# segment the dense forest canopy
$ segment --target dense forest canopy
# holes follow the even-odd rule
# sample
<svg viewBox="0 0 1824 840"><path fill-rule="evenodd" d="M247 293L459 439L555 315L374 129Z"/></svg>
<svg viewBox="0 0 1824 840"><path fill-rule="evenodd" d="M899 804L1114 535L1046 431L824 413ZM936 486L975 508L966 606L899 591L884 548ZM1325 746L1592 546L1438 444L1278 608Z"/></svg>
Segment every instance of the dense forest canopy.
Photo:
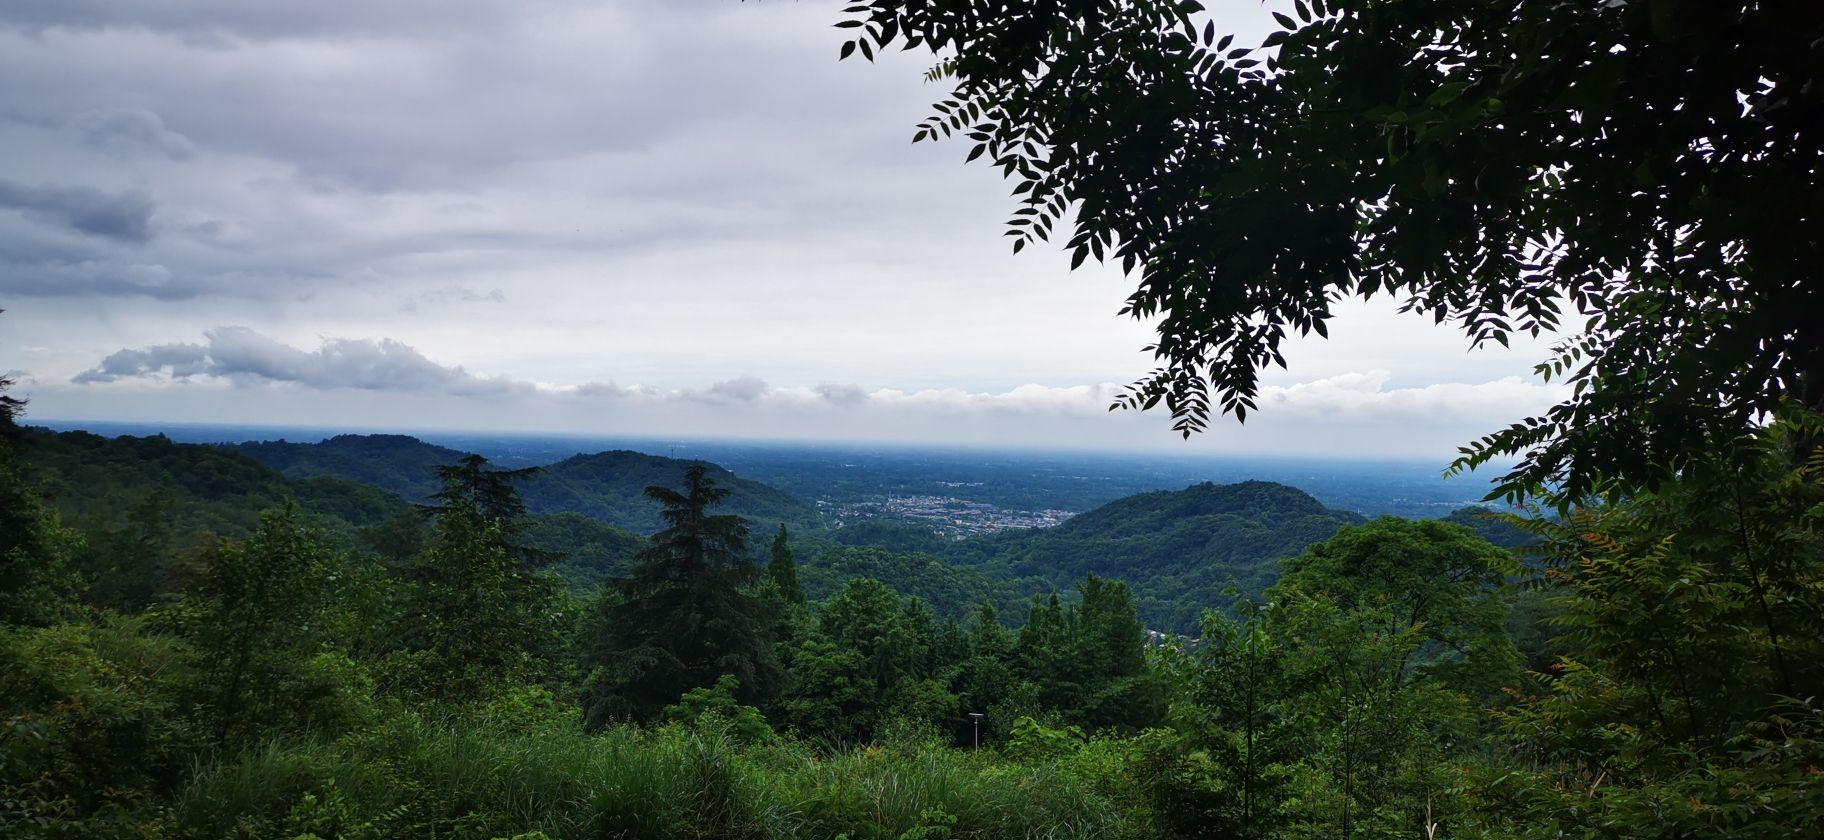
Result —
<svg viewBox="0 0 1824 840"><path fill-rule="evenodd" d="M433 503L417 507L370 487L322 509L301 482L217 448L24 429L0 449L6 568L0 636L4 820L9 836L514 836L802 836L806 832L882 837L1049 835L1094 837L1379 836L1549 837L1605 828L1627 835L1784 837L1815 816L1824 720L1810 698L1824 685L1817 523L1824 514L1824 454L1793 468L1795 447L1812 426L1779 425L1750 450L1658 491L1561 520L1466 511L1456 521L1345 517L1284 486L1258 483L1139 495L1004 551L1044 574L1011 580L993 553L973 568L929 555L810 539L776 526L763 550L746 520L716 510L731 494L702 466L650 491L671 524L651 541L578 514L530 515L516 488L537 474L495 469L474 455L434 470ZM1262 534L1312 526L1248 592L1224 591L1187 638L1149 634L1126 568L1100 569L1110 547L1163 534ZM182 504L64 521L41 494L77 475L113 477L69 501L78 512L156 485ZM358 526L333 512L369 496L387 499ZM177 546L165 522L223 523ZM209 495L206 468L241 477ZM596 566L565 551L598 545ZM1529 548L1519 556L1477 534Z"/></svg>

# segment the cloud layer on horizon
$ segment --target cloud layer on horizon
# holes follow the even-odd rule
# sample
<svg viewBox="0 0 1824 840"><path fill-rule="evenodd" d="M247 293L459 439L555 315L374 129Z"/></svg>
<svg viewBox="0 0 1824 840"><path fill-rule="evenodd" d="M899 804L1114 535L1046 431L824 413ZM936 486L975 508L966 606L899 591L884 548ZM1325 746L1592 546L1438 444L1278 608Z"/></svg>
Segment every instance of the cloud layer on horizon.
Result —
<svg viewBox="0 0 1824 840"><path fill-rule="evenodd" d="M205 332L205 343L173 343L116 351L71 380L74 385L104 383L125 379L214 377L238 383L289 383L322 390L345 388L392 391L433 391L456 395L497 395L530 391L533 386L504 378L479 377L458 366L439 365L404 343L393 339L325 339L316 351L300 350L244 327L224 326Z"/></svg>
<svg viewBox="0 0 1824 840"><path fill-rule="evenodd" d="M483 375L434 361L404 342L386 338L325 338L315 350L299 349L244 327L210 329L202 342L167 343L115 351L62 387L38 382L46 407L71 406L121 388L145 398L180 384L191 402L253 404L260 400L293 401L306 390L317 422L341 426L412 424L414 401L438 407L431 417L461 417L483 422L510 415L540 418L535 431L613 431L620 434L729 433L760 437L853 439L898 438L922 428L926 438L959 442L1017 439L1143 449L1174 445L1158 413L1108 412L1121 387L1111 383L1066 386L1027 384L1001 391L936 388L908 389L839 382L778 386L750 374L733 375L700 387L667 388L606 382L538 383L503 375ZM1543 409L1564 396L1561 388L1510 377L1487 382L1395 387L1387 371L1375 370L1262 389L1259 410L1245 427L1219 421L1207 438L1229 448L1270 445L1269 450L1352 455L1366 441L1381 440L1385 452L1441 456L1469 437ZM226 414L237 423L257 420Z"/></svg>

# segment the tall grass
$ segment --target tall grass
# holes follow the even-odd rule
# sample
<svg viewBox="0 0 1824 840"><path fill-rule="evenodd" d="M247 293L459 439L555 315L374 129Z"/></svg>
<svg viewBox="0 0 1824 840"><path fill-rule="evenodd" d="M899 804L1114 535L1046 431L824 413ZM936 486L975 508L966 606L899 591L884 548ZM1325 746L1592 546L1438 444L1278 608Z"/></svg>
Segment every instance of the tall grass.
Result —
<svg viewBox="0 0 1824 840"><path fill-rule="evenodd" d="M826 756L785 740L743 748L714 730L616 728L594 736L565 725L526 726L431 720L404 714L373 730L338 742L278 741L198 772L173 809L173 835L188 837L288 837L307 831L339 833L349 838L392 836L490 838L540 832L552 838L823 838L846 834L851 840L895 840L902 837L1105 838L1138 835L1121 810L1057 767L1012 765L987 753L974 754L932 746L862 749Z"/></svg>

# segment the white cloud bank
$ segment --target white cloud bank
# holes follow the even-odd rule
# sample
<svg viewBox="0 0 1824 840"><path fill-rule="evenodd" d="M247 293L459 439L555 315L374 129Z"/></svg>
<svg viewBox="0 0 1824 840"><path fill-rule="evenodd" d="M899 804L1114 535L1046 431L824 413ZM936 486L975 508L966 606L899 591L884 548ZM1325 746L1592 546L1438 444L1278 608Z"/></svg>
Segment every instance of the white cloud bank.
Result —
<svg viewBox="0 0 1824 840"><path fill-rule="evenodd" d="M299 349L241 326L208 330L202 342L161 344L115 351L65 385L35 382L39 416L73 419L194 420L200 413L224 422L269 423L276 407L292 423L351 428L510 429L532 432L926 442L1155 449L1174 447L1284 454L1449 456L1458 444L1543 409L1566 396L1563 388L1509 377L1487 382L1398 387L1386 370L1352 372L1289 385L1265 387L1246 426L1224 421L1187 444L1168 431L1164 413L1109 412L1108 407L1123 387L1113 383L1066 385L1027 384L1001 391L937 388L911 389L847 383L776 385L744 373L699 387L671 388L609 382L540 383L440 364L403 342L387 338L328 338L313 350Z"/></svg>
<svg viewBox="0 0 1824 840"><path fill-rule="evenodd" d="M224 326L205 333L206 343L170 343L139 349L123 349L104 358L97 366L74 377L74 384L106 383L126 379L165 378L177 380L207 377L245 384L291 383L321 390L344 388L385 391L428 391L459 395L493 395L530 390L531 386L505 378L477 376L460 367L439 365L404 343L390 339L326 339L316 351L303 351L244 327Z"/></svg>

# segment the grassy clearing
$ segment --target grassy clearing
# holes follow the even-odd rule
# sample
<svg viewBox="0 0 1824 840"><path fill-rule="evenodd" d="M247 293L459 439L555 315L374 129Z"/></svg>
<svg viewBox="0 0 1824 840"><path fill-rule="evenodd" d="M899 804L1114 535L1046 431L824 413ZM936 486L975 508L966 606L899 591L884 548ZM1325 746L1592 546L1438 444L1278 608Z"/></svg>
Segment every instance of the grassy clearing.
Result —
<svg viewBox="0 0 1824 840"><path fill-rule="evenodd" d="M563 722L532 726L489 721L435 721L405 714L376 729L339 742L279 741L199 771L172 811L172 835L187 837L272 837L314 833L322 837L433 836L455 838L511 837L538 832L552 838L785 838L846 836L852 840L949 837L1116 838L1140 834L1126 809L1118 808L1061 766L1011 764L996 756L916 744L824 755L784 739L744 747L716 730L618 728L590 736Z"/></svg>

